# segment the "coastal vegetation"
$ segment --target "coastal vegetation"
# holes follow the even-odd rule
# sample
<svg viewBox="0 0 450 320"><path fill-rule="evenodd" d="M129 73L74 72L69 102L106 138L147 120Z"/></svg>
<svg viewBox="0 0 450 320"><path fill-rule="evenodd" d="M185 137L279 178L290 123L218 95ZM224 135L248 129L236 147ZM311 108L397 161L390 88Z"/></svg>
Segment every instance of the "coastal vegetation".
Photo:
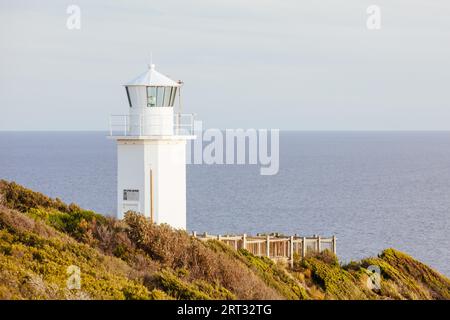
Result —
<svg viewBox="0 0 450 320"><path fill-rule="evenodd" d="M152 224L140 214L128 212L122 221L107 217L73 204L69 205L23 187L15 183L0 180L0 299L296 299L450 299L450 280L424 264L405 254L394 249L386 249L378 256L343 265L333 254L327 251L304 258L296 257L293 268L282 262L277 263L265 257L257 257L245 250L235 250L223 243L214 240L203 242L169 226ZM380 289L374 290L367 285L370 273L368 268L375 265L380 268ZM80 288L71 288L68 284L68 269L71 265L80 269Z"/></svg>

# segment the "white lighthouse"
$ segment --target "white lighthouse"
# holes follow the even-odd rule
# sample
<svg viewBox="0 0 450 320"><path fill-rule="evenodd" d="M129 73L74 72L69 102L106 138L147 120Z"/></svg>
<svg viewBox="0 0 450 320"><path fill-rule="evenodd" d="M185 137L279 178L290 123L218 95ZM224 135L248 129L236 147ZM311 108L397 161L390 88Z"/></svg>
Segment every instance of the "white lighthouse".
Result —
<svg viewBox="0 0 450 320"><path fill-rule="evenodd" d="M150 65L147 71L125 85L129 112L125 115L112 115L110 119L110 136L117 141L118 154L117 205L117 218L121 219L126 212L130 210L141 213L155 223L166 223L177 229L186 229L186 140L196 138L193 134L193 114L181 114L180 91L182 82L173 80L155 70L155 65Z"/></svg>

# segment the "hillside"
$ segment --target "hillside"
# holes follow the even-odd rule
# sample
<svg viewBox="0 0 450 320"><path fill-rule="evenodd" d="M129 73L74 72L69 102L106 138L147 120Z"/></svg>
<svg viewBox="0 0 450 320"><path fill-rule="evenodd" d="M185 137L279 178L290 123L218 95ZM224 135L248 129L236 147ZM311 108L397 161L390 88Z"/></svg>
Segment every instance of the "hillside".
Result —
<svg viewBox="0 0 450 320"><path fill-rule="evenodd" d="M432 269L407 255L393 249L384 250L379 256L344 265L339 264L337 258L327 252L301 260L297 258L293 269L265 258L258 258L244 250L236 251L217 241L202 242L189 236L186 232L174 230L165 225L157 226L151 224L141 216L131 212L121 221L105 217L72 204L68 205L57 199L52 199L16 184L0 180L0 299L450 299L450 280ZM367 287L367 267L375 264L381 268L381 290L373 291ZM72 265L79 267L81 272L81 289L67 289L68 276L67 268Z"/></svg>

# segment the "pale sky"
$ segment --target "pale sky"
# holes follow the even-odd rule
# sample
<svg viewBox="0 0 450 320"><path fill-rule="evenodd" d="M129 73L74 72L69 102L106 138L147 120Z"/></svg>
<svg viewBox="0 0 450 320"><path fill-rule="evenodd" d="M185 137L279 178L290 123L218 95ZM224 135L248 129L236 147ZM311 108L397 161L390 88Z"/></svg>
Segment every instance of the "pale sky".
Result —
<svg viewBox="0 0 450 320"><path fill-rule="evenodd" d="M107 130L109 114L126 114L128 109L125 91L121 85L146 70L151 51L158 71L185 82L183 93L184 111L196 113L206 127L229 128L272 128L302 130L450 130L450 2L446 0L344 0L299 1L295 0L213 0L177 1L168 0L134 1L89 0L46 1L0 0L0 130ZM71 3L81 7L81 30L68 30L66 9ZM367 7L373 3L381 8L381 30L367 30Z"/></svg>

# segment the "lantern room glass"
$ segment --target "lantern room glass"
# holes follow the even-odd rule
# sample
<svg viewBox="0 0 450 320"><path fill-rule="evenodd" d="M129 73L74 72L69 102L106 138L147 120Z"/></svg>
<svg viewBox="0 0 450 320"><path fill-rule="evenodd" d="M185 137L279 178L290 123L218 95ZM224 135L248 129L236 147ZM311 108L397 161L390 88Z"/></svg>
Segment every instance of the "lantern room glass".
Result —
<svg viewBox="0 0 450 320"><path fill-rule="evenodd" d="M177 87L165 87L160 86L156 87L147 87L147 107L173 107L177 90Z"/></svg>
<svg viewBox="0 0 450 320"><path fill-rule="evenodd" d="M169 105L172 106L174 105L176 95L177 91L178 88L176 87L172 87L170 100Z"/></svg>
<svg viewBox="0 0 450 320"><path fill-rule="evenodd" d="M165 106L171 106L170 103L170 99L171 95L172 87L165 87L163 104Z"/></svg>
<svg viewBox="0 0 450 320"><path fill-rule="evenodd" d="M150 107L154 107L156 106L157 98L156 91L156 87L147 87L147 106Z"/></svg>

